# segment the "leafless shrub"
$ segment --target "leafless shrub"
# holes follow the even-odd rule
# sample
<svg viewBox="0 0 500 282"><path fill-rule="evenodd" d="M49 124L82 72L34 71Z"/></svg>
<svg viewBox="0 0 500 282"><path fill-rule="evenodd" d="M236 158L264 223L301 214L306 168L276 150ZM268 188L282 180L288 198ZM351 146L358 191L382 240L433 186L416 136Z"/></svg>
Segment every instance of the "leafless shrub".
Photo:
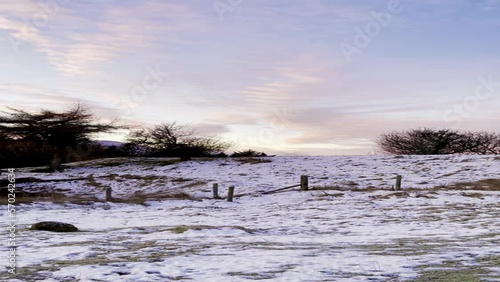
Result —
<svg viewBox="0 0 500 282"><path fill-rule="evenodd" d="M377 143L378 147L385 153L403 155L431 155L454 154L500 154L500 135L495 133L481 132L462 132L446 129L437 130L426 128L421 129L414 129L406 131L383 134L378 138Z"/></svg>
<svg viewBox="0 0 500 282"><path fill-rule="evenodd" d="M192 157L223 156L225 150L232 146L232 144L213 137L205 137L201 136L195 131L191 129L186 125L181 125L174 122L160 124L148 129L141 129L131 132L128 137L128 145L137 148L142 148L144 155L159 157L179 157L185 160L191 159Z"/></svg>

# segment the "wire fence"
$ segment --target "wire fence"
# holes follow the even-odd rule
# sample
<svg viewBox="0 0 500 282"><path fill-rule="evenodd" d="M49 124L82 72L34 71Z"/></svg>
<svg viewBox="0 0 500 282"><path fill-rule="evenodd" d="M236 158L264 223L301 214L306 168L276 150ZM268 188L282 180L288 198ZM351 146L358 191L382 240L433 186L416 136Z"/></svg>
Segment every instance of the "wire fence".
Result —
<svg viewBox="0 0 500 282"><path fill-rule="evenodd" d="M234 195L235 187L230 185L228 192L227 201L232 202L234 197L240 197L254 195L258 194L261 195L267 195L279 193L283 192L287 192L291 189L296 188L300 188L296 191L309 191L311 187L311 184L317 187L324 183L324 178L313 177L305 175L300 175L300 184L296 184L280 188L258 193L250 193ZM394 191L401 190L402 175L397 175L395 179L395 185L392 187ZM225 199L219 195L219 184L214 182L213 187L213 199ZM313 189L316 190L323 191L319 188ZM312 182L311 183L310 179L317 180Z"/></svg>

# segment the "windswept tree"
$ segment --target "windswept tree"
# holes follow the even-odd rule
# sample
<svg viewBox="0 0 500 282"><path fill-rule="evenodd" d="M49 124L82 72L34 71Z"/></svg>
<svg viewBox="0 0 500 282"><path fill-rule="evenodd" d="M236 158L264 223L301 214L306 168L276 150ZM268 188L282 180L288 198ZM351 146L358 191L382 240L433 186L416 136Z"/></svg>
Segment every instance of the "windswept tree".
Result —
<svg viewBox="0 0 500 282"><path fill-rule="evenodd" d="M130 132L127 140L129 145L135 146L137 151L142 151L146 155L162 157L179 157L185 160L195 157L212 156L223 155L225 150L230 148L232 144L213 137L207 137L201 136L187 125L181 125L174 122L170 123L163 123L148 129L141 129Z"/></svg>
<svg viewBox="0 0 500 282"><path fill-rule="evenodd" d="M29 162L30 154L43 152L42 155L48 155L53 160L58 159L62 162L68 162L79 158L79 154L88 152L88 150L83 150L81 146L89 146L91 142L90 139L93 134L111 131L120 128L112 122L108 123L104 123L98 122L92 113L87 108L79 104L65 111L58 112L50 110L42 110L36 113L33 113L18 109L8 108L11 112L4 112L4 116L0 116L0 150L4 151L3 155L10 154L12 158L16 158L18 162ZM56 163L51 162L52 165L60 165L56 160ZM45 164L49 161L45 159Z"/></svg>
<svg viewBox="0 0 500 282"><path fill-rule="evenodd" d="M433 155L446 154L500 154L500 137L497 133L479 132L460 132L455 130L445 129L436 130L427 128L421 129L413 129L406 131L383 134L376 141L378 146L381 151L391 154Z"/></svg>

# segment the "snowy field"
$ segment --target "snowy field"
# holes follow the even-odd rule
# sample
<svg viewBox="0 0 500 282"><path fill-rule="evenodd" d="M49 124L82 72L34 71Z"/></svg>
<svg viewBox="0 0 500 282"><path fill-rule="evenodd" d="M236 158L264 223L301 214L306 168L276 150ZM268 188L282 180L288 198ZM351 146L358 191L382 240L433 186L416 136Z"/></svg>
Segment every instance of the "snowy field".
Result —
<svg viewBox="0 0 500 282"><path fill-rule="evenodd" d="M169 159L111 159L71 164L63 173L33 173L25 169L17 170L16 179L34 178L28 182L17 184L18 190L43 195L49 198L19 199L17 215L18 225L17 276L7 273L8 246L3 243L0 270L0 281L250 281L257 280L280 281L500 281L500 156L340 156L336 157L279 157L247 160L241 159L198 160L179 162ZM60 221L73 224L82 231L74 233L57 233L27 230L38 221ZM299 192L297 187L271 195L264 192L300 183L300 175L308 175L311 190ZM212 199L212 183L218 183L221 196L225 195L230 184L236 187L234 202ZM402 191L392 191L396 174L403 177ZM111 187L116 201L104 202L104 189ZM7 218L7 208L2 204L2 217ZM9 237L4 227L0 236Z"/></svg>

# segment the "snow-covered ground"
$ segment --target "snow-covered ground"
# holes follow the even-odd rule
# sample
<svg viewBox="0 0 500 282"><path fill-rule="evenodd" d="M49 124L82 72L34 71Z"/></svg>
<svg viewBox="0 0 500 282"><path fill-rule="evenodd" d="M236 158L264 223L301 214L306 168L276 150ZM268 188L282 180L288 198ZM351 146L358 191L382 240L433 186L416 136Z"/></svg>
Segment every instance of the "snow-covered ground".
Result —
<svg viewBox="0 0 500 282"><path fill-rule="evenodd" d="M57 180L53 182L21 183L17 186L24 191L58 193L80 201L72 203L57 198L57 203L41 202L18 204L17 264L18 280L6 272L7 255L2 256L0 280L17 281L239 281L259 280L280 281L409 281L430 270L451 269L474 269L483 281L500 281L500 156L341 156L337 157L268 157L269 162L245 162L233 159L203 160L177 162L167 159L114 159L72 164L64 173L44 174L18 170L17 179L28 177ZM82 231L74 233L56 233L28 230L31 224L48 219L75 224ZM300 175L309 175L311 188L324 189L299 192L297 188L274 194L262 193L299 183ZM211 199L213 182L218 184L222 196L230 185L236 186L235 202ZM105 187L112 187L113 196L127 202L81 201L86 198L103 199ZM403 177L402 192L391 191L397 174ZM191 200L173 200L180 193L188 194ZM2 217L7 218L6 208L2 208ZM9 254L5 243L3 254ZM4 229L1 236L8 237Z"/></svg>

